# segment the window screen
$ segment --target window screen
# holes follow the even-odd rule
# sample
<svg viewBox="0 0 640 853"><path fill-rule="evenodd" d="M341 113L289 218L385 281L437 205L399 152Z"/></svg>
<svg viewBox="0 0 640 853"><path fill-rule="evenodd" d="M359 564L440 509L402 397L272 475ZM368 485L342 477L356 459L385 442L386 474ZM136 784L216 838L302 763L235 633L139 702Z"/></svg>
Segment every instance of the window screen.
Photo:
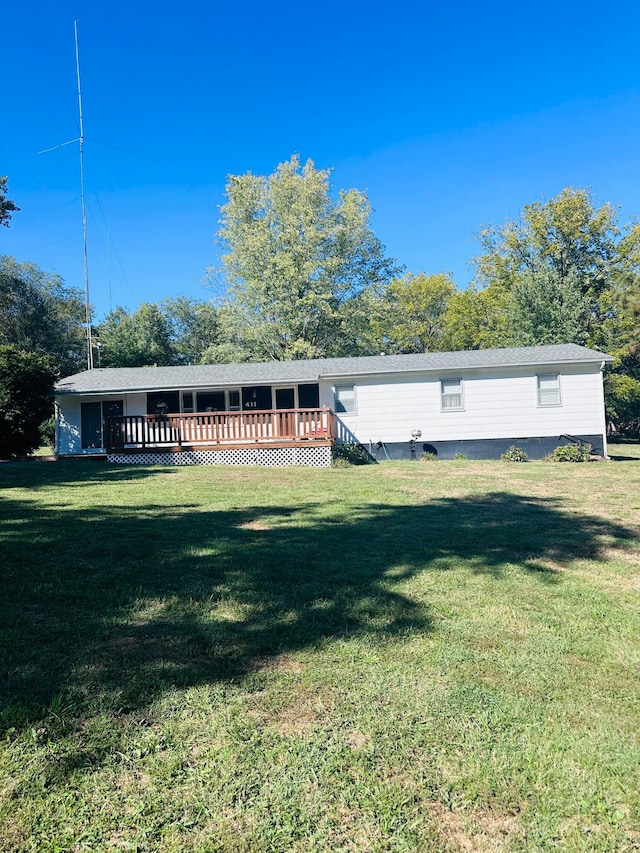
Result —
<svg viewBox="0 0 640 853"><path fill-rule="evenodd" d="M303 384L298 386L299 408L319 408L319 386L316 382L315 384Z"/></svg>
<svg viewBox="0 0 640 853"><path fill-rule="evenodd" d="M441 380L441 407L443 411L448 410L461 410L463 407L463 400L462 381L457 378L452 380Z"/></svg>
<svg viewBox="0 0 640 853"><path fill-rule="evenodd" d="M559 405L561 401L560 398L560 389L559 376L556 374L550 374L546 375L540 375L537 377L538 395L538 406L544 406Z"/></svg>
<svg viewBox="0 0 640 853"><path fill-rule="evenodd" d="M355 385L340 385L335 387L335 411L338 413L355 413Z"/></svg>

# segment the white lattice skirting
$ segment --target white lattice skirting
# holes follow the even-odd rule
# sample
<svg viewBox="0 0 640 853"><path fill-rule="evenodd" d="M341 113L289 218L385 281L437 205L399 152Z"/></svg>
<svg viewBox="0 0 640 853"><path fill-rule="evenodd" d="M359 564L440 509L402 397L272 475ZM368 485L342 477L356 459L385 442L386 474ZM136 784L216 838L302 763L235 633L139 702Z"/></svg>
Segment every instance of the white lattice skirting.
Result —
<svg viewBox="0 0 640 853"><path fill-rule="evenodd" d="M110 453L107 460L113 463L134 464L185 465L240 465L280 467L287 466L329 467L331 463L331 448L327 446L310 447L254 448L212 451L208 450L198 450L178 452L154 452L131 454Z"/></svg>

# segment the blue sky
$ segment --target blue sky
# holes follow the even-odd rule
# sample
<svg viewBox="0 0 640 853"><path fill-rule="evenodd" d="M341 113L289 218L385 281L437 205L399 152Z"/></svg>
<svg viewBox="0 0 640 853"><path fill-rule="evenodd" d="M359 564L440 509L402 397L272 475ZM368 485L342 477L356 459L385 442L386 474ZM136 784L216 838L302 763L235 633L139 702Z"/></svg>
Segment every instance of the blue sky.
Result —
<svg viewBox="0 0 640 853"><path fill-rule="evenodd" d="M0 21L3 38L3 79L0 175L8 174L10 195L22 209L0 233L0 252L60 274L72 286L83 287L79 170L76 144L37 154L79 135L72 21L78 20L84 108L91 298L97 320L118 304L133 310L141 303L181 294L206 300L212 293L202 285L205 268L216 263L218 249L214 240L227 175L249 171L266 175L295 152L333 170L333 187L365 189L373 207L372 226L390 254L412 272L450 271L461 287L470 282L475 233L485 224L516 216L526 203L556 195L564 186L592 187L597 201L619 204L621 224L640 214L640 51L640 3L624 0L612 6L571 0L551 3L474 2L324 3L122 2L101 3L35 0L22 4L3 4Z"/></svg>

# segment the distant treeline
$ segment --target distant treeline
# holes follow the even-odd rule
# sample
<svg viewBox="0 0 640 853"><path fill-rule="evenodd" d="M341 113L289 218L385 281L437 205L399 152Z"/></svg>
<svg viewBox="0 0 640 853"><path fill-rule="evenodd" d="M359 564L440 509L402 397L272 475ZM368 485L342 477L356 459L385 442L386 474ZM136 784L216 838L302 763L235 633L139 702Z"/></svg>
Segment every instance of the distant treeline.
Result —
<svg viewBox="0 0 640 853"><path fill-rule="evenodd" d="M242 175L229 177L218 236L223 248L220 268L209 272L212 281L224 283L209 302L181 297L143 304L133 312L119 306L93 327L94 366L109 367L187 364L442 351L574 342L609 352L617 358L606 379L608 416L621 432L637 436L640 429L640 225L619 225L617 208L609 203L597 206L590 190L565 188L555 198L526 205L518 219L480 230L472 285L460 290L447 272L412 274L388 256L370 226L370 207L365 194L355 189L331 194L330 173L293 157L267 176ZM83 294L35 267L3 256L0 260L0 343L49 357L61 375L81 371L86 363Z"/></svg>

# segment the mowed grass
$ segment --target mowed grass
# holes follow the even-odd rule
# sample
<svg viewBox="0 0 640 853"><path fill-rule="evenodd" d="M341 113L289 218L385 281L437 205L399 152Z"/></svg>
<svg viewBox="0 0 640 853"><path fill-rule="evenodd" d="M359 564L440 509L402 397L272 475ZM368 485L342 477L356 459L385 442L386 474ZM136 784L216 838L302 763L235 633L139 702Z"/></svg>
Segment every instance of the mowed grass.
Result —
<svg viewBox="0 0 640 853"><path fill-rule="evenodd" d="M45 461L0 465L0 851L628 851L640 849L639 533L640 459L588 464L472 462L396 463L349 469L170 468ZM621 444L614 454L634 457L636 448Z"/></svg>

